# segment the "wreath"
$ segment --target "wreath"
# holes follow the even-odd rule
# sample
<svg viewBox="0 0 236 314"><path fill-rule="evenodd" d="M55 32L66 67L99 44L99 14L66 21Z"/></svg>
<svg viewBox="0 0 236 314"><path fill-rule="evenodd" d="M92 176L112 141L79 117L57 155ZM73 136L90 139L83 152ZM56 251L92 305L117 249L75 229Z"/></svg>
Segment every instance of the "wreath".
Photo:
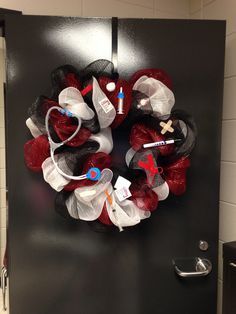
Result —
<svg viewBox="0 0 236 314"><path fill-rule="evenodd" d="M24 154L26 166L34 172L42 172L45 181L57 192L55 202L56 210L63 215L89 222L96 221L105 225L118 227L121 232L126 227L137 225L142 220L150 217L152 212L158 208L158 202L166 199L170 193L177 196L183 194L186 190L186 172L190 165L189 156L194 147L196 139L196 126L191 116L180 110L173 110L175 99L170 77L162 69L144 69L137 72L128 80L121 79L114 71L113 64L106 60L97 60L84 69L79 71L70 65L61 66L51 73L52 87L51 97L39 96L29 109L29 117L26 121L26 125L34 138L24 144ZM116 166L116 156L112 156L113 146L113 132L124 132L129 135L128 141L130 146L125 155L120 158L125 160L126 166Z"/></svg>

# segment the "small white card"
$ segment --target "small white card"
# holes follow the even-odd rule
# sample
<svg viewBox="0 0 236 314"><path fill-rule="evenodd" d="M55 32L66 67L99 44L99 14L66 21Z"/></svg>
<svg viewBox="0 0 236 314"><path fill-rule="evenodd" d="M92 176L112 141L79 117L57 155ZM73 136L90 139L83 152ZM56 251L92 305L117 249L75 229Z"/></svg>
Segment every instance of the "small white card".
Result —
<svg viewBox="0 0 236 314"><path fill-rule="evenodd" d="M130 187L131 183L130 181L121 176L118 176L118 177L114 186L116 190L117 189L120 189L124 187L126 187L128 189Z"/></svg>
<svg viewBox="0 0 236 314"><path fill-rule="evenodd" d="M109 100L108 98L105 98L100 101L99 102L100 106L101 106L105 113L108 113L114 108L112 104Z"/></svg>
<svg viewBox="0 0 236 314"><path fill-rule="evenodd" d="M131 196L132 196L131 192L130 192L129 188L125 187L122 187L122 188L115 190L116 195L119 201L121 202L130 197Z"/></svg>

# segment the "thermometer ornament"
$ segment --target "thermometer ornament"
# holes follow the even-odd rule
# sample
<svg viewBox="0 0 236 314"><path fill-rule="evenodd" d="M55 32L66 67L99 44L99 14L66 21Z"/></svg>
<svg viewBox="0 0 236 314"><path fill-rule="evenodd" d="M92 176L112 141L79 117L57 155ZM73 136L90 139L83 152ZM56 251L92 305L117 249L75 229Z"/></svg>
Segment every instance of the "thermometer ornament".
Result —
<svg viewBox="0 0 236 314"><path fill-rule="evenodd" d="M143 148L149 148L162 146L166 145L173 144L176 142L178 142L182 140L180 139L171 139L164 141L160 141L151 143L143 144Z"/></svg>

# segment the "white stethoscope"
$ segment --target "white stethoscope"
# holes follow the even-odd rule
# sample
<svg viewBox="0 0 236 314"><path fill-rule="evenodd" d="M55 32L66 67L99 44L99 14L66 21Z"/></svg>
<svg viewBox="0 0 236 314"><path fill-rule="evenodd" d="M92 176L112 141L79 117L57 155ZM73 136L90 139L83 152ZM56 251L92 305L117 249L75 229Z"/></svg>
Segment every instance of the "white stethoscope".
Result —
<svg viewBox="0 0 236 314"><path fill-rule="evenodd" d="M74 113L72 113L66 109L58 108L60 107L52 106L47 112L45 119L45 125L50 146L50 152L51 158L55 166L55 167L59 174L60 174L64 177L71 180L79 180L88 179L94 181L98 181L101 177L101 170L95 167L90 168L88 172L86 174L78 176L69 175L63 172L58 166L56 160L55 162L54 154L56 150L60 147L64 145L75 137L79 131L81 127L82 123L82 121L80 117ZM77 119L78 120L78 124L77 128L73 134L70 137L63 141L58 143L54 142L51 137L49 128L49 124L50 114L53 110L55 110L59 111L62 115L66 115L69 117L73 117Z"/></svg>

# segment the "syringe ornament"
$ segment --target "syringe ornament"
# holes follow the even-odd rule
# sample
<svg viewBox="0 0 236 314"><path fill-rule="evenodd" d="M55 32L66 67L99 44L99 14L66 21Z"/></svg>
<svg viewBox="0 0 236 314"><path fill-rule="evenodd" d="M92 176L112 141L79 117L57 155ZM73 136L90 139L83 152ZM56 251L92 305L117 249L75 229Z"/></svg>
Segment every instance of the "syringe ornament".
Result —
<svg viewBox="0 0 236 314"><path fill-rule="evenodd" d="M125 112L123 112L124 96L123 89L124 88L120 87L120 90L117 97L118 97L118 108L117 112L118 114L122 114Z"/></svg>

